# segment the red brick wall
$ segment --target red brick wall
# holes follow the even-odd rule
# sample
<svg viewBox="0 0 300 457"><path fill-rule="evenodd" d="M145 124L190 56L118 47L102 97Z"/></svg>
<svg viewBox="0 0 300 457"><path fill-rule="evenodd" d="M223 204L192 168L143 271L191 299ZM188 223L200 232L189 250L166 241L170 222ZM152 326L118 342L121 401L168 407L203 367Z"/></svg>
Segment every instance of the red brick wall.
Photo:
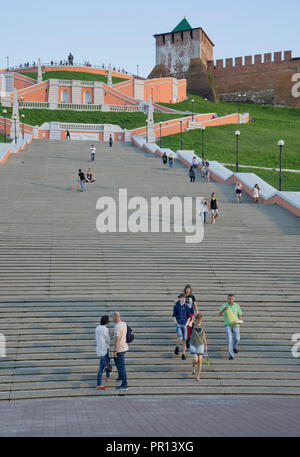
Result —
<svg viewBox="0 0 300 457"><path fill-rule="evenodd" d="M295 83L292 82L292 76L300 71L300 59L292 59L291 55L291 51L285 51L283 57L281 52L270 54L260 55L244 57L244 64L242 56L234 59L225 59L225 66L223 60L217 60L215 64L210 63L209 68L212 72L218 90L218 94L225 94L234 92L257 91L257 92L268 89L274 89L275 102L295 106L300 106L300 98L294 98L292 95L292 88Z"/></svg>

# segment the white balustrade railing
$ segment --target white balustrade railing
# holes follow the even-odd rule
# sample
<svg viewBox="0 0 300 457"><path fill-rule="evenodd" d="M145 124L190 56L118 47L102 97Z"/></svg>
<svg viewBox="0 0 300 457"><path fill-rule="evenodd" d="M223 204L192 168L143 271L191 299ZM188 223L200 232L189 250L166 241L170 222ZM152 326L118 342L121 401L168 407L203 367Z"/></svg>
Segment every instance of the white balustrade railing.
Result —
<svg viewBox="0 0 300 457"><path fill-rule="evenodd" d="M103 132L104 130L104 125L100 124L92 124L64 123L60 123L60 129L66 131L66 130L73 131L84 131Z"/></svg>
<svg viewBox="0 0 300 457"><path fill-rule="evenodd" d="M49 62L47 63L41 63L42 68L43 67L74 67L95 68L100 69L108 71L108 66L102 65L87 65L84 63L73 63L73 65L70 65L66 63L53 62L53 63ZM38 66L36 61L35 65L31 64L29 66L21 65L15 66L11 66L7 69L10 71L19 70L36 70ZM114 70L112 66L112 71L119 74L121 78L124 74L126 76L128 75L133 76L139 79L144 79L132 73L125 71L119 70L119 68Z"/></svg>
<svg viewBox="0 0 300 457"><path fill-rule="evenodd" d="M20 109L24 108L37 109L49 109L49 103L47 102L42 102L24 101L20 101L19 103L19 107Z"/></svg>
<svg viewBox="0 0 300 457"><path fill-rule="evenodd" d="M102 105L84 104L78 104L62 103L58 103L57 105L57 109L60 110L65 110L84 111L102 111Z"/></svg>
<svg viewBox="0 0 300 457"><path fill-rule="evenodd" d="M104 106L108 107L108 111L115 112L136 112L143 111L145 110L141 107L137 105L106 105Z"/></svg>
<svg viewBox="0 0 300 457"><path fill-rule="evenodd" d="M144 112L144 107L137 105L105 105L83 104L61 103L51 104L52 109L62 110L85 111L95 111L118 112ZM47 102L42 102L24 101L19 103L19 107L20 109L24 108L29 109L50 109L50 104Z"/></svg>
<svg viewBox="0 0 300 457"><path fill-rule="evenodd" d="M93 87L94 85L94 81L81 81L81 86L86 86Z"/></svg>
<svg viewBox="0 0 300 457"><path fill-rule="evenodd" d="M72 80L59 80L59 85L66 86L72 86Z"/></svg>

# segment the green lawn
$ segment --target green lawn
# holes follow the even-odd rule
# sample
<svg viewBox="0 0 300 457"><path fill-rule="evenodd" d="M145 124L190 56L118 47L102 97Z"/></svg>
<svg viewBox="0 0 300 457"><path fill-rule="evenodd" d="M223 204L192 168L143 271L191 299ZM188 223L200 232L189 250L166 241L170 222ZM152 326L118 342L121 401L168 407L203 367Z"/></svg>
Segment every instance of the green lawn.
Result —
<svg viewBox="0 0 300 457"><path fill-rule="evenodd" d="M4 143L4 135L0 133L0 143Z"/></svg>
<svg viewBox="0 0 300 457"><path fill-rule="evenodd" d="M125 128L129 130L136 128L145 126L147 117L146 115L140 112L134 113L95 112L88 112L64 110L25 109L23 109L19 112L25 115L24 123L31 125L41 125L45 122L55 121L59 122L80 123L97 123L95 124L109 123L118 125L122 128ZM181 116L178 115L163 113L154 113L155 122L173 119ZM10 118L12 109L7 107L7 117ZM0 115L3 113L0 107Z"/></svg>
<svg viewBox="0 0 300 457"><path fill-rule="evenodd" d="M255 105L247 105L246 109L255 122L247 124L210 127L205 130L205 156L210 160L216 160L222 163L235 163L236 157L236 143L235 132L238 128L241 132L239 144L239 161L241 165L262 166L273 168L279 168L279 149L277 145L278 140L282 139L286 142L283 151L282 167L290 169L300 169L300 109L268 107ZM216 112L219 116L228 113L237 112L237 105L230 103L215 104L211 102L206 102L201 98L190 94L190 99L176 105L176 108L184 110L192 110L191 98L195 99L194 112ZM183 138L183 149L194 149L197 154L201 156L202 144L202 133L200 129L184 133ZM180 149L180 134L163 138L163 146L175 150Z"/></svg>
<svg viewBox="0 0 300 457"><path fill-rule="evenodd" d="M183 111L188 111L192 112L193 108L192 98L194 101L194 113L200 113L207 112L216 113L221 116L235 112L238 112L238 104L236 103L223 102L217 103L206 101L201 97L193 94L187 94L187 100L176 104L171 104L161 103L161 105L165 106ZM281 120L283 116L287 120L299 119L300 115L300 108L276 107L248 104L241 103L241 112L244 112L245 108L252 118L258 119Z"/></svg>
<svg viewBox="0 0 300 457"><path fill-rule="evenodd" d="M255 174L278 190L279 188L279 172L271 170L264 170L249 168L241 168L239 172L249 173L253 173ZM300 173L282 172L282 191L300 191ZM235 172L235 167L228 166L229 169Z"/></svg>
<svg viewBox="0 0 300 457"><path fill-rule="evenodd" d="M51 78L53 79L70 80L93 81L99 81L107 83L107 77L104 75L99 75L91 73L71 71L49 71L43 73L43 81L47 80ZM25 72L24 75L32 78L37 80L37 72ZM125 78L112 77L113 84L127 80Z"/></svg>

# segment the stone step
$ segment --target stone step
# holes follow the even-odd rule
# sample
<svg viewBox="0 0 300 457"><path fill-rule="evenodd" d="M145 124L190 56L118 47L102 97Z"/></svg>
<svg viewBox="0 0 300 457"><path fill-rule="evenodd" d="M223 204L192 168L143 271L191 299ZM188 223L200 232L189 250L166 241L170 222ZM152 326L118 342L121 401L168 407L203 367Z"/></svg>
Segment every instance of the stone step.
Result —
<svg viewBox="0 0 300 457"><path fill-rule="evenodd" d="M141 395L182 395L182 387L140 387L130 388L126 391L121 393L114 389L109 389L106 391L99 393L96 389L91 387L90 389L71 389L31 391L33 390L11 392L10 395L4 394L0 395L0 399L14 401L12 400L25 399L55 398L88 397L102 395L114 396ZM261 395L299 395L299 389L296 387L275 387L271 389L270 387L209 387L203 386L195 381L195 386L185 387L184 395L256 395L254 396Z"/></svg>
<svg viewBox="0 0 300 457"><path fill-rule="evenodd" d="M22 368L31 368L33 365L37 368L50 367L55 369L62 366L75 368L77 371L82 366L98 366L99 364L98 360L94 358L83 358L85 359L76 358L73 360L66 360L46 358L42 360L34 359L21 360L16 361L13 357L9 357L1 363L1 369ZM286 357L268 358L266 353L264 357L250 356L234 360L231 364L234 368L253 365L254 366L281 366L285 366L287 370L294 367L299 367L299 362L291 357ZM170 367L177 366L183 366L185 369L190 366L191 360L183 361L179 358L171 357L161 358L157 357L153 358L148 353L145 357L138 357L127 359L126 363L128 367L142 364L145 369L149 366L156 367L158 370L163 365ZM227 355L224 348L224 358L212 359L213 366L217 369L221 365L223 366L225 362L228 363Z"/></svg>
<svg viewBox="0 0 300 457"><path fill-rule="evenodd" d="M0 361L0 400L127 395L194 395L300 395L299 359L291 357L292 335L299 332L300 324L299 298L300 294L300 224L296 217L275 205L254 205L246 194L241 205L236 205L233 184L205 183L197 176L195 187L191 187L185 167L179 162L173 173L163 172L160 159L137 150L131 145L115 144L113 152L102 143L97 146L97 158L93 166L98 181L83 194L76 193L76 169L89 167L89 142L33 142L26 150L7 162L6 168L0 168L1 215L0 230L0 332L5 334L7 343L7 357ZM99 234L96 230L96 203L99 197L105 195L116 198L120 188L128 188L128 197L144 196L149 203L151 196L208 196L215 190L221 205L221 216L216 225L206 227L204 241L198 245L185 244L185 234L164 233L154 234ZM115 390L115 380L104 393L95 390L98 361L95 345L95 328L103 314L111 315L117 309L135 332L136 337L126 357L130 389L123 394ZM211 365L203 366L202 381L198 384L191 373L191 357L189 353L186 362L173 355L176 337L172 314L174 299L187 283L192 283L207 332ZM243 308L245 323L241 328L240 354L230 363L228 359L223 321L218 315L218 309L232 290Z"/></svg>
<svg viewBox="0 0 300 457"><path fill-rule="evenodd" d="M80 375L93 372L94 376L98 369L98 363L87 365L77 365L73 367L65 367L61 366L49 367L41 367L37 368L33 367L23 368L16 367L1 369L1 375L5 377L7 376L11 377L23 375L26 376L35 376L36 379L40 379L40 376L48 376L52 374L57 375L63 374L70 375ZM128 365L127 368L128 375L144 374L150 376L163 374L172 377L172 374L179 375L189 375L191 364L187 364L173 365L167 364L158 366L156 365ZM204 370L207 373L212 373L222 379L223 377L232 376L237 372L241 372L250 377L258 368L255 364L253 366L245 364L237 367L236 360L233 364L229 364L224 358L223 364L212 365ZM263 376L273 373L279 376L286 374L289 380L289 375L299 374L299 370L298 366L274 365L263 365L259 364L259 371Z"/></svg>
<svg viewBox="0 0 300 457"><path fill-rule="evenodd" d="M227 372L223 371L221 378L235 381L240 380L291 380L299 382L300 380L300 373L286 372L255 372L251 371L241 372L236 371L232 372ZM170 379L174 380L183 379L192 379L191 370L187 372L174 371L170 372L157 372L152 371L144 372L128 371L128 379L133 380L139 380L143 379L148 380L156 379L163 380ZM95 381L96 371L90 370L89 373L83 373L63 374L57 373L44 375L43 381L47 382L54 381ZM13 384L22 383L41 382L41 378L30 374L24 375L20 375L16 374L13 380ZM220 374L205 367L205 372L202 372L206 379L220 379ZM12 384L12 377L8 375L1 376L1 382L3 385L6 383ZM115 368L112 374L112 379L117 378L115 377Z"/></svg>
<svg viewBox="0 0 300 457"><path fill-rule="evenodd" d="M237 380L233 379L229 380L206 379L205 372L202 373L201 387L233 387L253 388L257 387L268 388L271 390L274 388L282 388L286 387L298 389L300 386L299 380L252 380L247 383L243 380ZM153 379L145 380L146 379L141 380L127 379L130 385L130 389L143 387L147 388L151 387L155 388L173 388L182 387L186 388L191 387L197 382L194 375L190 375L190 379L179 379L157 380ZM52 390L59 391L63 389L87 389L96 387L96 378L92 381L53 382L49 381L38 382L34 383L35 392L38 390L43 391ZM15 391L16 392L32 390L32 383L13 383L8 386L0 384L0 391L5 391L9 388L11 396ZM110 383L104 383L110 391L121 383L112 380Z"/></svg>
<svg viewBox="0 0 300 457"><path fill-rule="evenodd" d="M69 357L81 354L87 358L95 357L95 350L94 346L77 347L75 346L66 347L56 346L55 349L52 347L32 347L26 348L18 346L13 347L9 346L6 352L8 356L17 354L19 358L22 354L26 358L26 354L33 356L38 353L42 358L44 354L58 355L63 357L63 354L67 354ZM245 357L253 352L259 354L269 353L270 358L274 352L281 356L285 353L291 355L291 348L287 345L283 346L279 345L250 345L243 342L239 347L240 352L243 352L243 356ZM153 353L158 353L159 355L174 351L175 341L170 341L163 345L142 345L132 344L130 350L130 356L136 356L136 353L146 353L150 355ZM212 356L215 354L225 346L225 342L220 346L221 341L216 344L210 344L208 339L209 351Z"/></svg>

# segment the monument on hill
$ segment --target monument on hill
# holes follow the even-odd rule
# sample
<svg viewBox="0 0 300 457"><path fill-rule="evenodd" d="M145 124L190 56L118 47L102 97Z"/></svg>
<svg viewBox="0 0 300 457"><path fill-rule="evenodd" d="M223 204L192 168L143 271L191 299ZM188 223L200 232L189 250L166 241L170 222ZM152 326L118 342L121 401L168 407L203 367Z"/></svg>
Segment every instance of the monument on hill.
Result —
<svg viewBox="0 0 300 457"><path fill-rule="evenodd" d="M68 63L69 65L73 65L74 59L74 57L71 52L70 52L68 56Z"/></svg>

